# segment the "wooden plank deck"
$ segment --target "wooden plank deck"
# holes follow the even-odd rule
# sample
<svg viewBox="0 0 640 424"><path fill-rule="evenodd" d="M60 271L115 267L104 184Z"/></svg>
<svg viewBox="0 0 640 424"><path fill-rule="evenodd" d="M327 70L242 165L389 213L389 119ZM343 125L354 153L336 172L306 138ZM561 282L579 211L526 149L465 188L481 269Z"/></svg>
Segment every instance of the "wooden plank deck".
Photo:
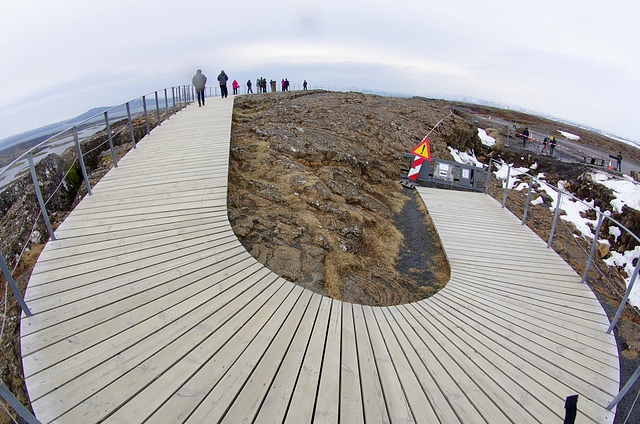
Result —
<svg viewBox="0 0 640 424"><path fill-rule="evenodd" d="M439 234L451 267L451 280L439 294L418 303L381 308L351 304L325 298L277 277L251 257L234 236L227 218L226 195L232 99L210 99L204 108L191 106L155 129L104 178L56 231L58 241L48 243L35 268L25 296L34 316L22 318L21 343L26 382L36 416L43 422L70 423L211 423L215 422L298 423L547 423L563 421L565 396L580 394L578 423L611 423L615 415L603 409L618 392L619 374L616 341L604 333L609 323L597 300L572 269L525 226L490 197L479 194L419 188Z"/></svg>

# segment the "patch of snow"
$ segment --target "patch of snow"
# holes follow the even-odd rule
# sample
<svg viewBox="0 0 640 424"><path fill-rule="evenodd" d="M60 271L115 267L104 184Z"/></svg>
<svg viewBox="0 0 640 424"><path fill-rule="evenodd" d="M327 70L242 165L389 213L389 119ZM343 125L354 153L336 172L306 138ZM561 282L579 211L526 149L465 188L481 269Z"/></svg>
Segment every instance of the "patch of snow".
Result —
<svg viewBox="0 0 640 424"><path fill-rule="evenodd" d="M609 234L613 235L615 238L614 242L615 241L616 243L618 239L622 233L622 231L619 227L615 226L611 226L607 229L609 230Z"/></svg>
<svg viewBox="0 0 640 424"><path fill-rule="evenodd" d="M521 180L517 177L525 173L530 170L527 168L519 168L511 167L511 170L509 174L508 188L511 189L515 187L516 183L520 184ZM502 186L504 188L505 186L509 166L512 166L505 163L495 163L498 168L494 173L497 179L505 181Z"/></svg>
<svg viewBox="0 0 640 424"><path fill-rule="evenodd" d="M581 139L581 137L577 135L567 132L558 130L559 133L563 135L562 136L570 140L574 140L576 141Z"/></svg>
<svg viewBox="0 0 640 424"><path fill-rule="evenodd" d="M640 211L640 185L626 175L622 179L602 172L593 172L592 177L593 181L599 183L612 190L615 197L611 204L617 212L621 213L623 206L626 205Z"/></svg>
<svg viewBox="0 0 640 424"><path fill-rule="evenodd" d="M448 149L450 150L451 154L456 162L483 168L484 164L477 159L474 152L470 153L461 152L449 146Z"/></svg>
<svg viewBox="0 0 640 424"><path fill-rule="evenodd" d="M540 196L538 197L532 201L531 202L532 205L535 205L544 204L544 201L543 196Z"/></svg>
<svg viewBox="0 0 640 424"><path fill-rule="evenodd" d="M604 262L611 266L623 267L628 276L625 280L627 287L630 283L635 269L633 262L635 259L640 258L640 246L636 246L634 250L624 252L624 255L612 250L610 257L604 260ZM640 306L640 290L638 287L638 281L635 282L634 287L629 296L629 302L635 306Z"/></svg>
<svg viewBox="0 0 640 424"><path fill-rule="evenodd" d="M495 138L491 137L492 136L487 135L486 131L480 128L478 128L478 134L481 140L482 144L486 145L487 146L491 146L495 145L496 141Z"/></svg>

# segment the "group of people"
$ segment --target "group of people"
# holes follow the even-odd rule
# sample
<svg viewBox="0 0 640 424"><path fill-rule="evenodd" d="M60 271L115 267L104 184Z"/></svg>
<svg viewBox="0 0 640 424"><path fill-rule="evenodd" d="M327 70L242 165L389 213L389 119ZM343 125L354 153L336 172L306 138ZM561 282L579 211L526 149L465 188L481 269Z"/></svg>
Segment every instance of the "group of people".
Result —
<svg viewBox="0 0 640 424"><path fill-rule="evenodd" d="M546 136L543 141L543 147L540 153L545 153L545 152L549 146L549 155L553 155L555 147L557 146L557 141L555 137L551 136L552 137ZM523 141L523 147L526 147L526 143L531 137L528 127L525 127L521 134L517 134L517 128L516 130L516 134L521 137L522 137Z"/></svg>
<svg viewBox="0 0 640 424"><path fill-rule="evenodd" d="M548 145L550 150L550 155L554 156L553 155L554 150L557 144L557 141L555 137L548 137L548 136L544 138L543 143L543 148L541 152L542 153L544 153L547 148Z"/></svg>
<svg viewBox="0 0 640 424"><path fill-rule="evenodd" d="M196 73L192 79L192 83L196 91L196 94L199 107L203 106L205 103L205 86L208 78L204 75L199 68ZM228 77L224 70L221 71L217 78L220 87L221 97L224 98L228 97L228 92L227 85ZM232 85L234 94L237 94L238 85L237 81L234 80Z"/></svg>
<svg viewBox="0 0 640 424"><path fill-rule="evenodd" d="M207 78L199 68L192 79L192 83L196 91L199 107L205 104L205 87L207 80ZM220 88L221 97L225 99L228 95L227 82L229 78L223 69L217 78ZM264 77L256 78L256 86L259 93L267 93L267 81ZM289 91L290 82L286 78L282 80L282 91ZM232 83L233 92L234 96L238 94L239 83L235 79ZM249 79L246 84L247 86L247 93L253 93L251 80ZM275 91L276 83L273 79L270 83L273 91ZM306 80L303 81L303 89L306 90L308 85Z"/></svg>

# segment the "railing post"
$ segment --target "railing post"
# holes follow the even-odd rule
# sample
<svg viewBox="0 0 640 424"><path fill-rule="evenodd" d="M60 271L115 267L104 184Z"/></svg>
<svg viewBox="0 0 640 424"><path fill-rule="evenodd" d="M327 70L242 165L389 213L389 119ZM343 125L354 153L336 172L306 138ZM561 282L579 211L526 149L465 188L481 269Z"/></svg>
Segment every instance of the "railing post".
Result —
<svg viewBox="0 0 640 424"><path fill-rule="evenodd" d="M611 411L620 401L634 384L637 380L640 375L640 365L629 379L625 385L618 394L611 402L606 408L607 410Z"/></svg>
<svg viewBox="0 0 640 424"><path fill-rule="evenodd" d="M508 191L508 189L510 178L511 165L507 165L508 167L507 175L506 179L504 196L503 197L502 208L506 208L505 207Z"/></svg>
<svg viewBox="0 0 640 424"><path fill-rule="evenodd" d="M17 300L22 310L27 317L33 316L26 304L10 272L2 255L0 255L0 266L7 282L14 296Z"/></svg>
<svg viewBox="0 0 640 424"><path fill-rule="evenodd" d="M485 191L485 195L488 194L489 187L490 181L490 177L492 170L492 164L493 160L491 157L490 160L488 167L486 183Z"/></svg>
<svg viewBox="0 0 640 424"><path fill-rule="evenodd" d="M531 198L533 177L531 176L530 175L529 182L529 186L526 203L524 212L523 216L522 225L525 225Z"/></svg>
<svg viewBox="0 0 640 424"><path fill-rule="evenodd" d="M169 118L169 112L168 99L167 90L165 87L164 91L165 105L165 119L168 120Z"/></svg>
<svg viewBox="0 0 640 424"><path fill-rule="evenodd" d="M112 157L113 162L115 169L118 166L115 151L113 145L111 132L109 120L107 111L105 111L104 114L106 129L108 137L108 141Z"/></svg>
<svg viewBox="0 0 640 424"><path fill-rule="evenodd" d="M626 304L632 289L634 285L637 278L640 267L640 260L639 260L632 277L623 297L623 299L611 324L607 331L608 334L610 334L614 328Z"/></svg>
<svg viewBox="0 0 640 424"><path fill-rule="evenodd" d="M81 149L80 145L76 126L74 126L73 129L74 138L78 152L79 164L80 162L82 172L87 190L88 194L92 196L92 192L90 184L84 163Z"/></svg>
<svg viewBox="0 0 640 424"><path fill-rule="evenodd" d="M130 106L128 102L127 101L126 106L126 107L130 132L131 139L133 146L134 150L136 147L136 142L134 132L131 115L130 110Z"/></svg>
<svg viewBox="0 0 640 424"><path fill-rule="evenodd" d="M175 88L177 87L172 87L172 96L173 112L174 116L176 113L176 97Z"/></svg>
<svg viewBox="0 0 640 424"><path fill-rule="evenodd" d="M551 230L550 236L548 241L547 248L551 248L552 241L556 226L559 214L561 201L562 199L562 192L560 191L559 190L556 208L554 215L554 218Z"/></svg>
<svg viewBox="0 0 640 424"><path fill-rule="evenodd" d="M589 269L593 259L598 241L601 228L604 218L604 214L601 212L599 212L599 217L597 226L589 256L581 282L582 284L586 281Z"/></svg>
<svg viewBox="0 0 640 424"><path fill-rule="evenodd" d="M36 196L40 207L46 227L51 239L56 241L55 235L49 220L48 214L46 210L46 206L42 196L37 177L34 164L32 153L33 152L29 151L28 156L28 160L30 168L31 175L34 186Z"/></svg>
<svg viewBox="0 0 640 424"><path fill-rule="evenodd" d="M0 381L0 395L19 416L28 424L41 424L41 422L32 415L15 397L6 387L2 381Z"/></svg>
<svg viewBox="0 0 640 424"><path fill-rule="evenodd" d="M150 131L149 127L148 116L146 101L146 97L144 96L142 96L143 107L144 111L145 120L146 130L146 134L149 135Z"/></svg>
<svg viewBox="0 0 640 424"><path fill-rule="evenodd" d="M161 125L160 112L159 104L158 95L157 91L155 91L155 99L156 107L157 121L157 125L159 126Z"/></svg>

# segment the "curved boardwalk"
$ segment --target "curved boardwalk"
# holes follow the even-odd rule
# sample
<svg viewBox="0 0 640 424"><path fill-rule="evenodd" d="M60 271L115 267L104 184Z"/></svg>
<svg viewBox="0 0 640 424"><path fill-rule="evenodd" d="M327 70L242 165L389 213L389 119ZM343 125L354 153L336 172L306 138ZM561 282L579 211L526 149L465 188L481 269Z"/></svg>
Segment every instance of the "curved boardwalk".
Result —
<svg viewBox="0 0 640 424"><path fill-rule="evenodd" d="M21 336L24 371L34 411L42 422L77 423L104 422L137 423L291 422L298 423L420 422L425 423L550 423L564 420L564 397L580 393L577 423L612 423L614 415L603 409L618 391L618 358L614 338L603 333L609 323L599 304L574 271L526 227L486 195L419 188L440 235L451 265L451 281L439 294L418 303L380 308L339 302L307 291L276 276L253 259L236 239L227 220L226 201L232 99L209 99L205 108L190 107L155 129L107 175L55 232L59 240L47 244L33 272L25 297L34 315L22 319Z"/></svg>

